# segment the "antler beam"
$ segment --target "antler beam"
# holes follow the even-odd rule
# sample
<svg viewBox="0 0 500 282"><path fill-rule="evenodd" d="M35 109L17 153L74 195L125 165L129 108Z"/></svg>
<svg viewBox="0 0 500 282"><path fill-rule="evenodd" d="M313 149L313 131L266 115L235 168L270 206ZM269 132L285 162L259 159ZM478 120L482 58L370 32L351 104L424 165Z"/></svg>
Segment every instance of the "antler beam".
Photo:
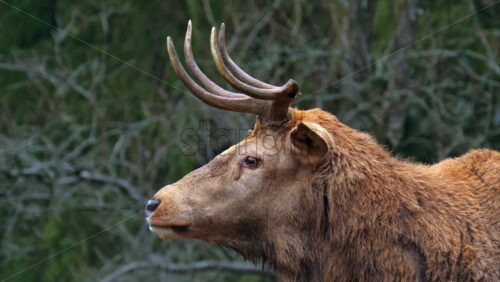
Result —
<svg viewBox="0 0 500 282"><path fill-rule="evenodd" d="M191 49L192 27L191 21L189 20L184 45L184 50L187 67L202 86L198 85L189 75L181 64L176 52L171 38L167 36L167 47L171 63L176 73L184 84L193 94L206 103L215 107L226 110L251 113L257 114L259 119L263 124L278 125L289 120L289 107L299 94L299 85L292 79L282 86L275 86L256 79L249 75L236 65L229 55L225 45L225 25L221 24L220 34L217 42L216 28L212 28L211 39L211 51L213 58L218 70L228 83L243 93L232 92L222 88L209 79L200 69L196 63Z"/></svg>

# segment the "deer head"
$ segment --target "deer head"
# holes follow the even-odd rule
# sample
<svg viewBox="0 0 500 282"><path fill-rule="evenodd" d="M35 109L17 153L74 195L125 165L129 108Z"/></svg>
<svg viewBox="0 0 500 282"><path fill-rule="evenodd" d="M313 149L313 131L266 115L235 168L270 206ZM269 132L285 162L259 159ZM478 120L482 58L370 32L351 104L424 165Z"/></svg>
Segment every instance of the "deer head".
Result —
<svg viewBox="0 0 500 282"><path fill-rule="evenodd" d="M167 36L167 46L170 59L175 71L187 88L200 99L211 106L231 111L257 114L256 124L250 136L225 151L206 165L190 173L180 180L159 190L146 205L147 220L151 229L162 238L196 238L234 248L247 257L264 256L270 244L288 244L301 234L289 231L312 223L310 212L305 211L302 202L307 195L318 169L333 144L330 134L318 123L307 120L305 112L292 109L289 105L300 95L298 83L291 79L282 86L275 86L253 78L238 67L228 55L225 44L225 28L223 23L217 40L215 27L211 35L211 52L218 70L225 79L241 93L227 91L209 80L196 64L191 49L191 22L189 22L184 44L186 64L201 86L190 77L180 63L171 38ZM281 242L272 241L273 234L279 234ZM328 114L328 119L335 118Z"/></svg>

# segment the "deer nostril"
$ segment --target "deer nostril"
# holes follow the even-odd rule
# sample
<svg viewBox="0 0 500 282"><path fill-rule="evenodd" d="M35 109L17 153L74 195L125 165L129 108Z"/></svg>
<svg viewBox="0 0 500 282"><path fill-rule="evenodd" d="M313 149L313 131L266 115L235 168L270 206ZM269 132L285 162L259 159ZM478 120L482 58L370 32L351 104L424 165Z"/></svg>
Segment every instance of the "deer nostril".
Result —
<svg viewBox="0 0 500 282"><path fill-rule="evenodd" d="M149 216L154 213L154 212L160 204L161 202L158 200L149 200L146 205L145 210L147 216Z"/></svg>

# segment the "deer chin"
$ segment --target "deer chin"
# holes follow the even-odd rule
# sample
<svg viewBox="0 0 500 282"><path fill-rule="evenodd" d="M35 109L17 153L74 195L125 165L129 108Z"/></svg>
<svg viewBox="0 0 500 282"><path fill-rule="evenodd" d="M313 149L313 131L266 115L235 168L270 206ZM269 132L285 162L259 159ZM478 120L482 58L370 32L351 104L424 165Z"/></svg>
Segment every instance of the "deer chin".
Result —
<svg viewBox="0 0 500 282"><path fill-rule="evenodd" d="M165 239L186 238L189 232L189 225L174 225L162 226L150 224L149 227L150 230L158 235L160 238Z"/></svg>

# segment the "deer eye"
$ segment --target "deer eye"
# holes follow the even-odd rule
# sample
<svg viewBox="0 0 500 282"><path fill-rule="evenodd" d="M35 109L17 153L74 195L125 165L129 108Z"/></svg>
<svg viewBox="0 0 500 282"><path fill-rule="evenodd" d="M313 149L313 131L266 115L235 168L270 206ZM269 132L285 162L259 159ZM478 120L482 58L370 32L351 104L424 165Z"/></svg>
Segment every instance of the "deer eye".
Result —
<svg viewBox="0 0 500 282"><path fill-rule="evenodd" d="M259 160L257 158L249 156L247 156L242 162L245 167L252 168L257 168L259 165Z"/></svg>

